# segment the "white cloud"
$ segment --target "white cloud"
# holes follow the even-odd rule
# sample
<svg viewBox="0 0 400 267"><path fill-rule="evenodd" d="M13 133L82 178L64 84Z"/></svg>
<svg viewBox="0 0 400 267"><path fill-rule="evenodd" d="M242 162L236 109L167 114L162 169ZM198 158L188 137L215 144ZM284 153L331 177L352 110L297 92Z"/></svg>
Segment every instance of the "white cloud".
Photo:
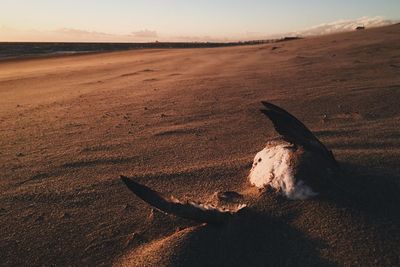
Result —
<svg viewBox="0 0 400 267"><path fill-rule="evenodd" d="M146 29L145 30L135 31L137 32L132 32L132 34L134 37L143 38L157 38L158 36L157 32L155 31L150 30Z"/></svg>
<svg viewBox="0 0 400 267"><path fill-rule="evenodd" d="M298 31L293 34L295 34L303 36L318 35L328 34L340 32L351 31L355 29L356 27L361 26L368 28L383 26L393 24L397 22L395 21L386 19L378 16L379 17L362 17L357 19L351 20L338 20L333 22L317 25L304 30Z"/></svg>
<svg viewBox="0 0 400 267"><path fill-rule="evenodd" d="M101 32L80 30L81 29L64 28L50 31L24 30L9 28L0 25L0 41L14 42L12 41L21 42L47 42L45 41L54 42L153 42L157 40L165 42L226 42L240 40L240 38L221 38L209 36L181 36L177 35L172 36L160 35L155 31L145 29L127 34L113 34Z"/></svg>
<svg viewBox="0 0 400 267"><path fill-rule="evenodd" d="M143 31L139 34L114 34L92 31L87 31L78 29L64 28L56 30L47 31L29 30L23 30L8 28L4 26L0 28L0 41L7 41L11 42L15 41L22 42L42 42L46 41L55 42L141 42L154 41L154 32L150 31L147 32Z"/></svg>
<svg viewBox="0 0 400 267"><path fill-rule="evenodd" d="M133 32L129 34L114 34L76 29L66 28L56 30L46 31L15 29L0 25L0 41L42 42L46 41L59 42L152 42L157 41L194 42L224 42L266 39L275 39L287 36L306 36L327 34L354 30L358 26L365 26L366 28L382 26L392 24L399 21L388 20L382 17L364 17L352 20L340 20L322 24L302 30L279 34L268 35L261 32L245 32L236 36L223 37L219 36L185 36L181 35L169 36L160 34L156 31L146 29Z"/></svg>

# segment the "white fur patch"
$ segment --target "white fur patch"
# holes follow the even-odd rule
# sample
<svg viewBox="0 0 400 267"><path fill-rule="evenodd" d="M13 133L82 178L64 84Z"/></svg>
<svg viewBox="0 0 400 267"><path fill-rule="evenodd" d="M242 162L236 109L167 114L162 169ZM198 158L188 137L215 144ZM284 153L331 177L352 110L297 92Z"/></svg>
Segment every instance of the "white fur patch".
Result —
<svg viewBox="0 0 400 267"><path fill-rule="evenodd" d="M290 199L306 199L316 195L314 191L301 180L296 182L296 180L293 174L293 170L294 166L291 166L290 159L290 154L293 153L287 146L286 144L282 144L264 148L263 150L257 153L254 159L252 168L249 175L249 179L251 184L259 188L265 188L267 185L281 192Z"/></svg>

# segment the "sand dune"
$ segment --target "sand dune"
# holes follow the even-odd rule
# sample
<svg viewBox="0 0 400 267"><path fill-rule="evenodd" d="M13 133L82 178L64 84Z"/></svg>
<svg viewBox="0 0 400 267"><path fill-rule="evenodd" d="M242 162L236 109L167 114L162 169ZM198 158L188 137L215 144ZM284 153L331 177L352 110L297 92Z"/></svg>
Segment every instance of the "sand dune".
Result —
<svg viewBox="0 0 400 267"><path fill-rule="evenodd" d="M1 266L30 265L170 265L175 266L234 265L259 266L271 264L280 265L332 265L393 266L399 264L400 230L399 191L400 121L400 24L386 27L266 45L203 49L145 50L14 61L0 63L0 186ZM269 194L257 204L254 211L228 227L205 226L154 211L126 189L119 179L119 174L124 174L167 194L173 194L183 199L209 200L217 190L238 190L243 187L255 153L262 149L266 140L276 134L270 122L259 112L261 100L267 100L283 107L300 119L332 150L345 171L344 177L338 180L339 187L326 196L304 201L289 201Z"/></svg>

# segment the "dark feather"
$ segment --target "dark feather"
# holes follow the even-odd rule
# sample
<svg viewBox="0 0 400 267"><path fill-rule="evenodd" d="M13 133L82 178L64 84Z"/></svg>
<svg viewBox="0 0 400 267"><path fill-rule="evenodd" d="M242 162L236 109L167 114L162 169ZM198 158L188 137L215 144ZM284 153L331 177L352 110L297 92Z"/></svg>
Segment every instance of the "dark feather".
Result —
<svg viewBox="0 0 400 267"><path fill-rule="evenodd" d="M266 108L261 110L272 122L276 130L282 137L286 141L294 144L302 146L308 150L319 151L328 157L331 157L331 153L314 135L302 122L292 115L283 109L275 105L265 101L262 101L262 105Z"/></svg>
<svg viewBox="0 0 400 267"><path fill-rule="evenodd" d="M200 222L219 224L225 222L235 214L240 209L234 210L227 210L215 207L189 202L184 203L172 197L168 198L157 192L124 176L120 176L122 180L131 191L140 198L149 204L166 213L172 214L184 218Z"/></svg>

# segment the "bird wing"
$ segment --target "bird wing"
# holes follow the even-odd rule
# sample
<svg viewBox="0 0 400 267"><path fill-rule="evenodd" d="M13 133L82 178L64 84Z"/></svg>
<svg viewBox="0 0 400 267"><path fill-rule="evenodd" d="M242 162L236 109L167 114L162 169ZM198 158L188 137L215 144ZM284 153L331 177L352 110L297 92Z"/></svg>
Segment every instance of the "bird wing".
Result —
<svg viewBox="0 0 400 267"><path fill-rule="evenodd" d="M304 124L295 117L288 112L281 108L275 105L265 101L261 101L265 109L261 109L261 112L265 114L272 122L276 130L283 138L285 140L291 143L300 145L310 149L318 147L323 150L327 152L328 151L325 147L314 135Z"/></svg>
<svg viewBox="0 0 400 267"><path fill-rule="evenodd" d="M121 179L128 188L137 196L149 204L166 213L175 215L184 218L200 222L219 224L226 222L240 210L246 206L244 205L238 205L236 209L225 209L208 205L198 204L194 202L183 202L173 197L166 197L159 193L125 176L121 176Z"/></svg>

